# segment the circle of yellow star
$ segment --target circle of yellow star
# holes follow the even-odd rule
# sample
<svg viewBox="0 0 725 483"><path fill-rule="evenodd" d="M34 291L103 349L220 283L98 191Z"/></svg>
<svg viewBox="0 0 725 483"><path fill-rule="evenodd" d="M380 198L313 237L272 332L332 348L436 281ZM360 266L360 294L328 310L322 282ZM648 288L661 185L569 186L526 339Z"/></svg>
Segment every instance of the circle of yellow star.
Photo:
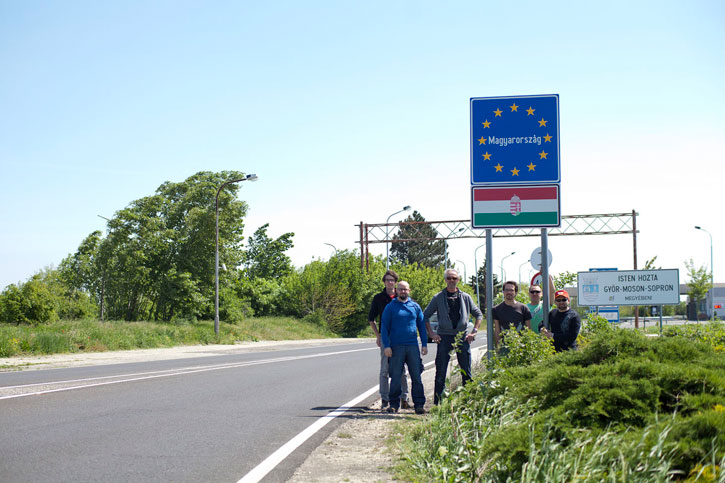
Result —
<svg viewBox="0 0 725 483"><path fill-rule="evenodd" d="M517 110L519 106L518 106L514 103L510 106L509 107L511 108L511 112L517 112Z"/></svg>
<svg viewBox="0 0 725 483"><path fill-rule="evenodd" d="M490 128L490 124L492 124L487 120L482 123L485 129L486 128Z"/></svg>
<svg viewBox="0 0 725 483"><path fill-rule="evenodd" d="M499 163L496 167L495 165L496 172L502 172L502 170L503 166Z"/></svg>
<svg viewBox="0 0 725 483"><path fill-rule="evenodd" d="M511 170L512 174L512 176L518 176L519 172L520 171L516 168L515 168Z"/></svg>
<svg viewBox="0 0 725 483"><path fill-rule="evenodd" d="M544 141L546 142L550 142L552 137L552 136L547 133L548 134L544 136Z"/></svg>
<svg viewBox="0 0 725 483"><path fill-rule="evenodd" d="M543 149L541 153L537 153L540 155L540 159L547 159L547 157L548 153L546 153Z"/></svg>
<svg viewBox="0 0 725 483"><path fill-rule="evenodd" d="M547 120L546 122L542 116L542 118L539 122L540 127L546 127Z"/></svg>
<svg viewBox="0 0 725 483"><path fill-rule="evenodd" d="M533 109L530 105L529 109L526 110L528 114L526 115L533 115L535 110L536 109Z"/></svg>
<svg viewBox="0 0 725 483"><path fill-rule="evenodd" d="M502 112L498 107L496 111L494 111L495 115L495 117L501 117Z"/></svg>
<svg viewBox="0 0 725 483"><path fill-rule="evenodd" d="M491 156L491 154L487 152L481 156L485 157L484 158L484 160L489 160Z"/></svg>
<svg viewBox="0 0 725 483"><path fill-rule="evenodd" d="M536 164L535 166L532 161L527 167L529 168L529 171L535 171Z"/></svg>
<svg viewBox="0 0 725 483"><path fill-rule="evenodd" d="M486 138L482 136L482 137L478 139L479 143L479 145L485 145L487 140L486 139Z"/></svg>

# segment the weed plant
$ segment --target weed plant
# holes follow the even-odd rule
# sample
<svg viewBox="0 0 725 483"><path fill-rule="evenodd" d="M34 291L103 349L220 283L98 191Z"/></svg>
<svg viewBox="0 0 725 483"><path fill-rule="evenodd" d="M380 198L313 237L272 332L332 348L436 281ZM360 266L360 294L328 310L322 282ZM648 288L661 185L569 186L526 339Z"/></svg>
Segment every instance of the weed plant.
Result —
<svg viewBox="0 0 725 483"><path fill-rule="evenodd" d="M10 325L0 324L0 357L9 357L27 354L49 354L73 352L96 352L110 350L122 350L204 344L233 344L238 341L277 340L292 340L337 337L324 326L288 317L260 317L247 319L235 324L221 324L218 338L214 333L213 321L194 322L182 320L166 323L111 321L101 322L93 320L73 321L62 321L41 325Z"/></svg>
<svg viewBox="0 0 725 483"><path fill-rule="evenodd" d="M505 339L508 351L504 356L494 358L484 373L477 375L472 383L455 391L432 411L428 420L412 425L404 438L403 463L399 469L403 478L421 481L725 481L722 464L725 460L725 355L715 350L712 341L695 335L648 338L637 331L618 329L590 318L582 329L580 350L554 354L546 346L547 342L529 333L507 333Z"/></svg>

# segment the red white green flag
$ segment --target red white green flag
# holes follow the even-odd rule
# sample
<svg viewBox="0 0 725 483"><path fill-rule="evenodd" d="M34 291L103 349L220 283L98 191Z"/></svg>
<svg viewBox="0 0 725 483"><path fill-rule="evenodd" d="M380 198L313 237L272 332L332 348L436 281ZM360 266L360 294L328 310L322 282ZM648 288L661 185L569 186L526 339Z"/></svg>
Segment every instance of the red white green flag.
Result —
<svg viewBox="0 0 725 483"><path fill-rule="evenodd" d="M549 227L560 226L560 212L559 185L541 185L533 186L488 187L472 187L472 228L538 227Z"/></svg>

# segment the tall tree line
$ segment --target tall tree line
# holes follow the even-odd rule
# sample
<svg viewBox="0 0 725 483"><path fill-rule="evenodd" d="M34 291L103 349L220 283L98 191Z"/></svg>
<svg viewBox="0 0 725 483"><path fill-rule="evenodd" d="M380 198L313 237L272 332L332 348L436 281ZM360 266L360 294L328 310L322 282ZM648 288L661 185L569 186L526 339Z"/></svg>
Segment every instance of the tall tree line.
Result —
<svg viewBox="0 0 725 483"><path fill-rule="evenodd" d="M109 222L107 236L96 230L84 239L75 253L64 259L59 269L69 286L87 291L98 304L102 318L130 320L170 320L175 317L206 318L213 317L215 228L215 197L218 187L226 181L243 178L243 172L225 171L220 173L200 172L179 183L166 182L159 187L154 194L134 201L127 207L117 212ZM220 264L236 268L243 260L243 221L248 204L235 198L241 184L229 184L219 193L219 214Z"/></svg>

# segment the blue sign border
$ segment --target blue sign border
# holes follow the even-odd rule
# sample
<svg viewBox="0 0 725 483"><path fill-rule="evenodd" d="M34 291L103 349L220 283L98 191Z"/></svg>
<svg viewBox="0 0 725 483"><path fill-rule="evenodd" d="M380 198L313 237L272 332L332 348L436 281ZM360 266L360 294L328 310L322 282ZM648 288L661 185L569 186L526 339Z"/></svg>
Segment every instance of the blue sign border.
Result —
<svg viewBox="0 0 725 483"><path fill-rule="evenodd" d="M471 186L494 186L552 184L561 182L560 147L559 94L542 95L483 97L470 98L470 164ZM541 147L541 154L537 152L542 144L540 135L537 139L535 125L533 130L531 124L538 121L533 116L530 120L525 117L515 120L503 116L514 112L529 113L524 104L537 100L554 100L555 114L550 113L551 107L540 103L535 110L548 108L546 121L556 125L546 133L554 132L555 140L555 153L547 153ZM482 168L476 166L483 161L478 159L481 149L485 150L486 161L493 161L495 157L503 156L502 160L506 164L505 168L497 161L497 165L491 164L491 168L503 174L511 171L511 176L496 180L491 176L482 173ZM535 173L536 162L543 159L549 162L554 161L556 166L549 164L543 172ZM481 110L492 107L498 101L511 101L511 105L504 103L489 113ZM484 145L488 146L489 141L494 141L497 145L490 150L479 146ZM492 136L481 131L493 125ZM478 125L481 119L485 127L481 129ZM508 166L514 158L517 165ZM521 101L521 105L517 106L515 101ZM496 125L500 126L498 131Z"/></svg>

